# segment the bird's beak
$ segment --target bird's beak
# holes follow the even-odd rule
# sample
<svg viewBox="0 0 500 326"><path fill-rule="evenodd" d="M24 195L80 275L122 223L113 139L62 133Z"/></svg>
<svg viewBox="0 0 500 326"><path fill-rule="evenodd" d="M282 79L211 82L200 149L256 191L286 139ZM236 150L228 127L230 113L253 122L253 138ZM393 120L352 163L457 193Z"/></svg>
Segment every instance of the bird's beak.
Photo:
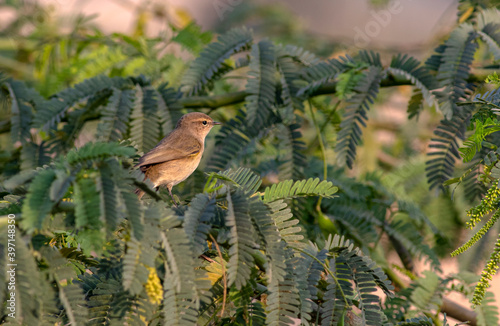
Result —
<svg viewBox="0 0 500 326"><path fill-rule="evenodd" d="M213 121L212 124L215 125L221 125L221 123L219 122Z"/></svg>

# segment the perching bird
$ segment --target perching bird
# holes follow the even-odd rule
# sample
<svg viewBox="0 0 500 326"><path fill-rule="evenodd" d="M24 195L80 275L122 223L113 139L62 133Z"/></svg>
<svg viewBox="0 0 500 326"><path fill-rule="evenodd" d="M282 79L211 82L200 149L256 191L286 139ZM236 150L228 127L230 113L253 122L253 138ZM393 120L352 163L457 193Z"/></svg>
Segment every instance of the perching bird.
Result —
<svg viewBox="0 0 500 326"><path fill-rule="evenodd" d="M172 194L172 187L183 181L191 175L199 165L204 149L205 138L214 125L221 124L216 122L206 114L198 112L194 112L183 115L177 123L175 129L166 136L152 149L147 153L141 157L137 165L145 175L145 177L151 181L156 189L161 186L166 186L173 201L176 206L178 206ZM137 189L136 192L140 199L144 195L144 191Z"/></svg>

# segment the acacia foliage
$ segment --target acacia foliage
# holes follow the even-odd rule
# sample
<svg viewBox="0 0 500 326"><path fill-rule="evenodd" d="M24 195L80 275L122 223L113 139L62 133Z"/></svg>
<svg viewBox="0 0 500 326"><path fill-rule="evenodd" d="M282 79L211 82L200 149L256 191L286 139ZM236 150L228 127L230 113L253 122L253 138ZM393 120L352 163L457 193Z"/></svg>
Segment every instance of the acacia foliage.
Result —
<svg viewBox="0 0 500 326"><path fill-rule="evenodd" d="M435 133L434 150L426 168L431 186L439 186L453 173L453 159L475 104L467 103L472 56L482 39L497 60L498 36L497 11L480 11L459 26L425 64L405 54L395 55L387 66L374 51L360 51L357 55L321 60L303 49L255 39L252 32L246 28L230 30L203 48L179 80L159 83L146 75L128 76L129 68L117 72L115 65L123 63L118 52L106 52L107 60L91 63L86 71L108 72L80 80L48 94L31 89L26 83L1 75L0 86L8 112L0 127L14 145L1 153L2 214L17 213L17 232L26 236L18 239L20 322L27 324L140 324L191 325L197 323L286 325L297 319L304 324L335 325L357 321L364 325L398 324L403 325L434 324L422 314L430 314L440 305L451 281L428 271L409 286L394 293L386 274L392 271L377 253L380 238L387 237L402 259L404 268L411 272L414 257L429 260L433 272L440 269L437 253L423 240L428 228L440 239L444 238L416 203L390 187L375 174L357 179L346 177L341 166L353 167L369 113L381 87L404 84L412 85L415 91L408 108L408 118L418 117L424 104L439 105L445 117ZM182 113L207 106L225 122L215 137L213 154L207 158L208 181L200 172L178 187L183 201L180 209L167 208L169 198L155 192L133 166L139 155L151 148L170 131ZM342 109L335 142L337 165L305 155L306 145L302 133L310 118L317 128L320 145L324 141L313 112L322 110L312 103L316 96L332 93ZM486 301L480 316L486 325L498 323L493 302L485 291ZM244 86L226 82L225 77L244 71ZM138 186L149 194L151 199L141 203L133 192ZM204 39L191 25L181 32ZM335 115L337 105L328 107L323 113ZM462 281L464 288L477 281L470 278ZM176 40L193 51L185 39L179 36ZM231 113L220 107L234 105ZM0 274L3 285L7 282L6 274ZM3 257L9 247L0 246ZM3 309L2 321L10 321ZM221 94L221 89L237 90ZM464 150L470 158L471 146ZM0 299L9 294L2 290ZM375 294L378 287L384 295Z"/></svg>

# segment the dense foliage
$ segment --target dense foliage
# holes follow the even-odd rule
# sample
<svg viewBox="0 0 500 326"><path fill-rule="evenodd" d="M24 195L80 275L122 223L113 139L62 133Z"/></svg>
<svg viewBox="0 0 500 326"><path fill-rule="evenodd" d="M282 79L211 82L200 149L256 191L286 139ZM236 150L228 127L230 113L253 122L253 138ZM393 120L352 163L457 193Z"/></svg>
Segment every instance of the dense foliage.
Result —
<svg viewBox="0 0 500 326"><path fill-rule="evenodd" d="M472 63L489 71L497 69L500 58L500 13L483 2L461 1L457 26L424 63L403 53L389 58L369 50L324 60L301 48L258 38L248 28L234 28L214 38L193 24L174 29L170 40L117 34L108 37L79 21L69 33L22 50L32 52L33 61L25 60L22 71L11 68L0 75L1 104L0 206L0 302L5 303L9 294L8 257L16 257L16 318L10 318L7 304L3 305L0 320L8 325L145 325L288 325L294 322L311 325L446 325L438 313L447 312L445 294L456 290L473 299L476 325L498 325L498 305L486 288L500 261L500 242L496 242L481 278L468 271L442 276L440 258L458 246L452 235L461 229L459 210L469 209L469 228L483 223L472 239L453 253L461 253L480 240L498 221L500 123L497 118L500 102L498 79L493 73L486 84L482 76L472 73ZM427 162L416 159L383 172L352 176L370 112L382 89L403 85L413 87L407 110L408 119L416 119L435 106L442 116L430 143ZM175 210L164 191L156 193L133 164L172 129L180 115L192 110L208 112L224 125L209 138L204 164L185 182L173 189L182 204ZM188 62L162 50L172 44L190 52L195 59ZM141 202L133 192L139 187L150 196ZM416 271L416 260L426 260L429 270ZM395 265L387 258L394 251L401 261ZM44 27L41 22L30 37L39 37ZM452 195L468 201L461 206L451 199ZM11 27L10 33L22 24L22 15ZM457 183L464 185L455 192L448 191ZM334 147L335 163L328 153ZM398 272L410 276L407 283Z"/></svg>

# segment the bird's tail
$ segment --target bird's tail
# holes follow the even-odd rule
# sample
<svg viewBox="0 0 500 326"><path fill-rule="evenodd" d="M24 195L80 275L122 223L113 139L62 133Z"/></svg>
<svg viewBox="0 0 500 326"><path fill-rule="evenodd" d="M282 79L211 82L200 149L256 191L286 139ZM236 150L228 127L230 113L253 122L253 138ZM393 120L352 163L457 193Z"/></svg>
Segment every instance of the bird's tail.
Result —
<svg viewBox="0 0 500 326"><path fill-rule="evenodd" d="M141 199L145 193L144 191L138 188L135 190L135 194L139 197L137 198Z"/></svg>

